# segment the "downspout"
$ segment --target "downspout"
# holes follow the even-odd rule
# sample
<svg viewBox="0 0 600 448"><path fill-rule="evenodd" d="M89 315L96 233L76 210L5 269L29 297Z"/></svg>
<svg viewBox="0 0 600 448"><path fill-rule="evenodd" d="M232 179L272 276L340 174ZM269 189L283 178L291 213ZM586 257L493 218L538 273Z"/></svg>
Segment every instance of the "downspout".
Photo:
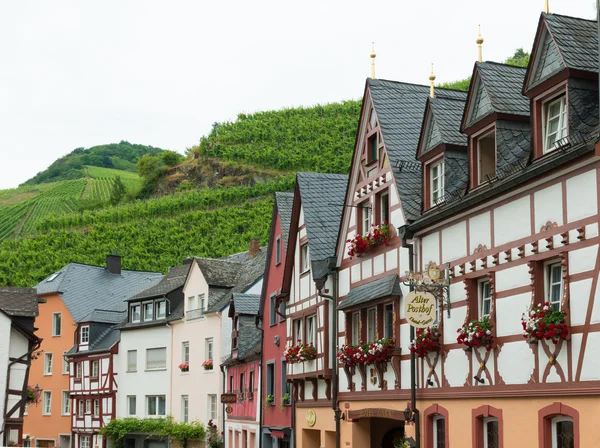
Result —
<svg viewBox="0 0 600 448"><path fill-rule="evenodd" d="M416 406L416 356L414 352L411 352L410 362L411 372L411 409L413 412L415 428L415 436L416 448L420 448L421 444L421 437L419 412ZM402 240L402 247L407 247L409 254L409 271L414 272L414 251L413 244L406 241L410 239L414 238L414 234L408 231L407 226L398 227L398 232ZM411 324L410 329L410 341L415 340L415 329ZM415 288L411 284L410 289L411 293Z"/></svg>

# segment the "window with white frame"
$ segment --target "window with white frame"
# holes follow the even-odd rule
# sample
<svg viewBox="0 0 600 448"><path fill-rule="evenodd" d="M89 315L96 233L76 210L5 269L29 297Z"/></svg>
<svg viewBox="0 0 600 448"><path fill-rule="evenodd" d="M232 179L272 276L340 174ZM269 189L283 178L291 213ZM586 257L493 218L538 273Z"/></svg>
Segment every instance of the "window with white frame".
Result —
<svg viewBox="0 0 600 448"><path fill-rule="evenodd" d="M490 417L488 418L484 418L482 423L483 425L483 448L499 448L498 422L497 418Z"/></svg>
<svg viewBox="0 0 600 448"><path fill-rule="evenodd" d="M89 399L85 401L85 413L87 414L91 414L92 410L92 401Z"/></svg>
<svg viewBox="0 0 600 448"><path fill-rule="evenodd" d="M294 334L293 336L295 340L293 341L294 343L298 341L303 339L303 330L302 319L298 319L293 321Z"/></svg>
<svg viewBox="0 0 600 448"><path fill-rule="evenodd" d="M186 342L182 342L182 355L181 362L184 364L188 364L189 366L190 348L189 341L184 341Z"/></svg>
<svg viewBox="0 0 600 448"><path fill-rule="evenodd" d="M161 300L156 302L156 319L164 319L166 316L166 300Z"/></svg>
<svg viewBox="0 0 600 448"><path fill-rule="evenodd" d="M166 346L161 348L152 348L146 349L146 370L155 370L166 369Z"/></svg>
<svg viewBox="0 0 600 448"><path fill-rule="evenodd" d="M98 399L94 399L93 408L93 414L96 418L97 417L100 415L100 400Z"/></svg>
<svg viewBox="0 0 600 448"><path fill-rule="evenodd" d="M379 203L379 224L389 223L390 218L389 195L388 189L384 191L377 196Z"/></svg>
<svg viewBox="0 0 600 448"><path fill-rule="evenodd" d="M316 337L317 319L317 315L311 315L306 318L306 344L312 344L316 347Z"/></svg>
<svg viewBox="0 0 600 448"><path fill-rule="evenodd" d="M301 260L300 259L301 265L301 273L308 271L309 267L309 251L308 244L303 244L301 247L301 252L300 256Z"/></svg>
<svg viewBox="0 0 600 448"><path fill-rule="evenodd" d="M195 296L192 296L188 297L188 311L194 310L198 308L198 304L197 297Z"/></svg>
<svg viewBox="0 0 600 448"><path fill-rule="evenodd" d="M213 394L209 394L208 397L208 411L209 419L213 420L213 421L217 419L217 410L218 408L217 395Z"/></svg>
<svg viewBox="0 0 600 448"><path fill-rule="evenodd" d="M166 399L164 395L160 396L146 396L147 408L147 416L162 416L166 415Z"/></svg>
<svg viewBox="0 0 600 448"><path fill-rule="evenodd" d="M84 401L82 400L78 400L77 405L77 414L79 418L82 418L84 415Z"/></svg>
<svg viewBox="0 0 600 448"><path fill-rule="evenodd" d="M384 307L384 326L383 331L384 329L384 338L393 338L394 314L393 304L385 304Z"/></svg>
<svg viewBox="0 0 600 448"><path fill-rule="evenodd" d="M357 345L359 344L361 339L360 334L360 312L356 312L352 313L352 342L351 340L352 345Z"/></svg>
<svg viewBox="0 0 600 448"><path fill-rule="evenodd" d="M276 265L279 265L281 262L281 236L278 236L276 239L275 245L276 259Z"/></svg>
<svg viewBox="0 0 600 448"><path fill-rule="evenodd" d="M62 397L61 410L62 415L70 415L70 397L69 392L69 390L62 391Z"/></svg>
<svg viewBox="0 0 600 448"><path fill-rule="evenodd" d="M90 330L89 326L85 325L87 326L82 326L80 330L80 344L84 345L89 344L89 330Z"/></svg>
<svg viewBox="0 0 600 448"><path fill-rule="evenodd" d="M562 267L560 262L552 262L545 265L546 300L550 305L550 309L559 311L561 308L561 304L563 296L563 290Z"/></svg>
<svg viewBox="0 0 600 448"><path fill-rule="evenodd" d="M128 350L127 353L127 372L136 372L137 370L137 350Z"/></svg>
<svg viewBox="0 0 600 448"><path fill-rule="evenodd" d="M445 420L443 416L433 416L432 435L432 439L433 441L432 448L445 448L445 434L446 430L445 425Z"/></svg>
<svg viewBox="0 0 600 448"><path fill-rule="evenodd" d="M207 360L213 361L213 356L214 356L213 352L214 342L213 338L207 338L205 343L205 347L206 359Z"/></svg>
<svg viewBox="0 0 600 448"><path fill-rule="evenodd" d="M544 119L544 153L550 152L557 147L561 139L565 138L568 134L567 127L567 117L566 96L563 95L558 98L549 101L543 105Z"/></svg>
<svg viewBox="0 0 600 448"><path fill-rule="evenodd" d="M53 337L60 336L61 336L62 326L62 313L58 312L57 313L53 313L53 318L52 335Z"/></svg>
<svg viewBox="0 0 600 448"><path fill-rule="evenodd" d="M82 362L76 362L75 365L75 378L79 380L81 380L82 376Z"/></svg>
<svg viewBox="0 0 600 448"><path fill-rule="evenodd" d="M127 396L127 405L128 415L131 416L135 416L136 414L137 397L133 396L129 395L131 396Z"/></svg>
<svg viewBox="0 0 600 448"><path fill-rule="evenodd" d="M445 182L444 176L445 164L444 159L439 162L434 164L430 168L430 191L431 207L443 201L444 196Z"/></svg>
<svg viewBox="0 0 600 448"><path fill-rule="evenodd" d="M199 309L202 310L203 313L205 309L205 295L203 294L201 294L198 296L199 300Z"/></svg>
<svg viewBox="0 0 600 448"><path fill-rule="evenodd" d="M366 201L359 206L359 208L361 215L361 226L362 224L361 233L366 235L371 229L371 209L370 202Z"/></svg>
<svg viewBox="0 0 600 448"><path fill-rule="evenodd" d="M63 352L62 367L62 373L65 374L69 374L69 362L66 357L66 352Z"/></svg>
<svg viewBox="0 0 600 448"><path fill-rule="evenodd" d="M376 331L376 311L375 307L367 310L367 338L369 343L375 341L377 332Z"/></svg>
<svg viewBox="0 0 600 448"><path fill-rule="evenodd" d="M52 375L53 371L53 353L45 353L44 356L44 375Z"/></svg>
<svg viewBox="0 0 600 448"><path fill-rule="evenodd" d="M479 318L489 317L492 307L492 299L491 288L489 280L480 280L478 283L479 312Z"/></svg>
<svg viewBox="0 0 600 448"><path fill-rule="evenodd" d="M574 447L574 426L572 418L564 416L558 416L552 419L552 448L570 448Z"/></svg>
<svg viewBox="0 0 600 448"><path fill-rule="evenodd" d="M43 401L42 414L45 415L51 415L52 403L52 392L50 391L43 391Z"/></svg>
<svg viewBox="0 0 600 448"><path fill-rule="evenodd" d="M152 321L153 319L153 302L145 302L147 303L143 303L143 317L144 321Z"/></svg>
<svg viewBox="0 0 600 448"><path fill-rule="evenodd" d="M98 378L99 374L99 361L97 360L93 360L91 364L91 377L94 378Z"/></svg>
<svg viewBox="0 0 600 448"><path fill-rule="evenodd" d="M138 303L134 304L130 304L130 319L132 323L139 323L141 320L141 305Z"/></svg>
<svg viewBox="0 0 600 448"><path fill-rule="evenodd" d="M182 420L184 423L188 423L189 419L189 399L188 395L182 395L181 398L181 410Z"/></svg>
<svg viewBox="0 0 600 448"><path fill-rule="evenodd" d="M80 436L80 448L90 448L90 440L91 440L90 436Z"/></svg>

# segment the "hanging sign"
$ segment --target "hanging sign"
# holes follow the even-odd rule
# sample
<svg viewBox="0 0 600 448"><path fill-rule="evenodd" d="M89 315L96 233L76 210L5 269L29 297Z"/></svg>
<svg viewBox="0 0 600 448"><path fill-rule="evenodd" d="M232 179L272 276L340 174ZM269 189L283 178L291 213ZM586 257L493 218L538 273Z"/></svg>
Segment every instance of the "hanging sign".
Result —
<svg viewBox="0 0 600 448"><path fill-rule="evenodd" d="M225 412L228 414L231 414L233 412L233 408L232 406L228 406L225 408Z"/></svg>
<svg viewBox="0 0 600 448"><path fill-rule="evenodd" d="M226 404L233 403L237 403L237 394L231 393L223 393L225 394L221 394L221 403Z"/></svg>
<svg viewBox="0 0 600 448"><path fill-rule="evenodd" d="M436 297L432 294L427 292L417 291L412 291L406 296L405 303L405 315L407 320L410 325L416 328L428 328L434 324L436 315Z"/></svg>

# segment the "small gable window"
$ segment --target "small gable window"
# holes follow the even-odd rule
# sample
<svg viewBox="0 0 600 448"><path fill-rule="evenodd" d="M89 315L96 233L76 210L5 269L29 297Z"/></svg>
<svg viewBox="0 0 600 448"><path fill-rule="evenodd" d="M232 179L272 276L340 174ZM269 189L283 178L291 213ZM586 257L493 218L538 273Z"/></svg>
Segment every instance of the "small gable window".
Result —
<svg viewBox="0 0 600 448"><path fill-rule="evenodd" d="M544 153L547 153L557 148L560 144L560 140L565 138L567 135L567 123L566 100L566 96L563 95L558 98L549 101L543 105L543 110L544 116L543 120L544 126L543 132L544 136Z"/></svg>
<svg viewBox="0 0 600 448"><path fill-rule="evenodd" d="M369 164L378 160L378 138L376 131L374 134L367 138L367 163Z"/></svg>
<svg viewBox="0 0 600 448"><path fill-rule="evenodd" d="M301 267L301 273L308 271L309 267L309 253L308 244L305 244L301 246L301 252L300 256L301 260L300 259Z"/></svg>
<svg viewBox="0 0 600 448"><path fill-rule="evenodd" d="M487 180L495 176L496 168L496 145L495 130L491 130L491 131L477 138L476 142L477 152L477 185L481 184Z"/></svg>
<svg viewBox="0 0 600 448"><path fill-rule="evenodd" d="M430 180L431 202L431 206L434 206L443 201L444 193L444 176L445 164L443 160L431 166L430 171Z"/></svg>
<svg viewBox="0 0 600 448"><path fill-rule="evenodd" d="M360 204L357 208L357 233L361 235L365 234L369 232L371 227L371 206L368 200Z"/></svg>
<svg viewBox="0 0 600 448"><path fill-rule="evenodd" d="M80 340L80 344L86 345L84 344L89 344L89 326L83 326L81 327Z"/></svg>
<svg viewBox="0 0 600 448"><path fill-rule="evenodd" d="M379 218L378 224L389 223L390 212L389 203L389 193L387 189L377 195L377 201L379 213L378 214L378 220Z"/></svg>
<svg viewBox="0 0 600 448"><path fill-rule="evenodd" d="M279 235L276 239L276 265L279 265L281 262L281 238Z"/></svg>

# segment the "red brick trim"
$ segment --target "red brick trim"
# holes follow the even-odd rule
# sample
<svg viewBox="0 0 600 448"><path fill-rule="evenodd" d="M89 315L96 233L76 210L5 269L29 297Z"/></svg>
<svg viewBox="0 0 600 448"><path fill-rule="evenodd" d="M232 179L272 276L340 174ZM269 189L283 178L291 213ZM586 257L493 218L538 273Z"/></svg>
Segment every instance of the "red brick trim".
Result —
<svg viewBox="0 0 600 448"><path fill-rule="evenodd" d="M490 417L495 417L498 421L498 436L499 448L503 448L503 413L501 409L498 409L488 405L483 405L472 410L472 444L473 448L483 448L483 419Z"/></svg>
<svg viewBox="0 0 600 448"><path fill-rule="evenodd" d="M541 409L538 412L538 430L539 448L552 448L552 418L559 416L567 416L573 418L574 440L574 448L580 448L579 421L579 412L575 409L560 402L555 402Z"/></svg>

